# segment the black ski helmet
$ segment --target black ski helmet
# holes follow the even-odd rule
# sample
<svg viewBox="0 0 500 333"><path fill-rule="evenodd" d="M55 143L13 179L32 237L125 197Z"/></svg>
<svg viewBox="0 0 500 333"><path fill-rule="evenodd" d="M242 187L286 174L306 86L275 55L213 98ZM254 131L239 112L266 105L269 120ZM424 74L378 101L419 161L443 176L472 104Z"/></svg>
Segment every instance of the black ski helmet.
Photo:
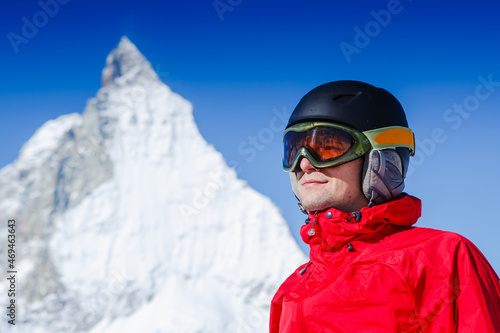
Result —
<svg viewBox="0 0 500 333"><path fill-rule="evenodd" d="M362 131L390 126L408 126L404 111L398 100L391 94L385 90L360 81L335 81L318 86L305 95L300 101L291 115L288 123L287 128L296 123L313 120L320 120L343 124L356 129Z"/></svg>
<svg viewBox="0 0 500 333"><path fill-rule="evenodd" d="M396 98L386 90L360 81L342 80L327 83L314 88L302 98L290 116L287 128L298 123L313 121L321 121L345 125L361 132L392 126L408 127L406 116L402 106ZM363 173L363 182L362 186L366 197L370 200L370 204L377 204L392 199L394 194L400 193L404 187L404 180L408 168L410 152L408 148L396 147L382 155L373 151L366 154L370 158L366 158ZM402 163L396 162L401 168L400 172L399 183L394 183L388 192L385 184L375 186L371 185L377 183L381 184L380 179L375 179L370 175L378 173L371 171L384 165L386 157L395 161L393 156L400 157ZM292 187L298 198L296 186L292 178ZM395 179L391 174L386 177ZM381 181L386 184L386 179Z"/></svg>
<svg viewBox="0 0 500 333"><path fill-rule="evenodd" d="M360 81L342 80L327 83L314 88L302 98L290 116L287 128L297 123L309 121L325 121L345 125L360 131L364 131L391 126L399 126L408 127L406 116L402 106L396 98L386 90ZM409 161L409 151L405 148L396 148L403 161L405 175L407 170Z"/></svg>

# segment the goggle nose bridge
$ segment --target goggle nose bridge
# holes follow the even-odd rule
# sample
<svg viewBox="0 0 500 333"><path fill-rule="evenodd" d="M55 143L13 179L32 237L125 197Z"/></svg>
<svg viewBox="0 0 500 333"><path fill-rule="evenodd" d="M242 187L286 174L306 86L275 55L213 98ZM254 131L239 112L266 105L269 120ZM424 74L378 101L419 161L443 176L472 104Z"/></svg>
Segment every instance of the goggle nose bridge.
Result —
<svg viewBox="0 0 500 333"><path fill-rule="evenodd" d="M305 146L303 146L299 148L299 149L294 160L295 168L293 169L298 170L296 169L301 170L300 164L303 158L307 159L316 169L318 163L314 157L312 152Z"/></svg>
<svg viewBox="0 0 500 333"><path fill-rule="evenodd" d="M298 149L296 154L290 167L288 168L285 167L284 162L283 165L285 171L293 172L301 170L300 165L301 159L305 158L316 168L322 168L339 165L350 161L355 159L360 156L364 154L364 152L360 154L356 152L356 148L351 155L350 153L356 145L355 143L351 148L337 158L332 161L321 162L317 161L307 147L303 146Z"/></svg>

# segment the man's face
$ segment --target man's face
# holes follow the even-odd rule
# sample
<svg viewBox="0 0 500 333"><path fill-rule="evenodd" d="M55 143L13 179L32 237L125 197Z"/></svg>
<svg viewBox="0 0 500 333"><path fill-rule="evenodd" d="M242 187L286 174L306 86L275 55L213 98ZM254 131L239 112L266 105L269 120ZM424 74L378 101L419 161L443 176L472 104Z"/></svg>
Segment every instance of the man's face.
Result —
<svg viewBox="0 0 500 333"><path fill-rule="evenodd" d="M314 167L306 158L302 158L300 162L301 171L295 173L297 178L299 195L302 206L309 211L317 211L333 207L344 212L351 212L358 211L363 207L368 206L368 201L361 191L361 179L362 159L359 158L350 162L333 167L319 169Z"/></svg>

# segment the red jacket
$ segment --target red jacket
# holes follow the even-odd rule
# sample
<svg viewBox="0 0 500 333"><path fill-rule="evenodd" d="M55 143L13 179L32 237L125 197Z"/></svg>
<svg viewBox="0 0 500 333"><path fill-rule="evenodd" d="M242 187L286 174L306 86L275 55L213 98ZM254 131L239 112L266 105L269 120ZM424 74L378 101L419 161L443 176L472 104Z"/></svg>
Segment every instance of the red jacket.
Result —
<svg viewBox="0 0 500 333"><path fill-rule="evenodd" d="M361 210L359 215L346 213L331 209L309 216L311 222L301 228L301 235L304 241L310 245L310 262L299 267L281 286L272 300L270 326L270 333L301 332L319 333L329 332L500 332L500 287L499 278L479 250L468 240L457 234L425 228L411 227L420 216L421 208L420 200L411 196L406 196L395 201ZM307 234L314 227L314 235Z"/></svg>

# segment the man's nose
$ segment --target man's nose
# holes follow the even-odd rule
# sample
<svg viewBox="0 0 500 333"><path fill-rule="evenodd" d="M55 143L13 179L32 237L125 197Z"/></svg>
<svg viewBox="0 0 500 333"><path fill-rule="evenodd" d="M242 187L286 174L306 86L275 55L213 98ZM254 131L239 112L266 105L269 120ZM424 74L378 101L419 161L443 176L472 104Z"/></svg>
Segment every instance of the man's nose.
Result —
<svg viewBox="0 0 500 333"><path fill-rule="evenodd" d="M317 170L317 168L313 166L309 160L305 157L303 157L300 162L299 165L302 171L306 173L316 170Z"/></svg>

